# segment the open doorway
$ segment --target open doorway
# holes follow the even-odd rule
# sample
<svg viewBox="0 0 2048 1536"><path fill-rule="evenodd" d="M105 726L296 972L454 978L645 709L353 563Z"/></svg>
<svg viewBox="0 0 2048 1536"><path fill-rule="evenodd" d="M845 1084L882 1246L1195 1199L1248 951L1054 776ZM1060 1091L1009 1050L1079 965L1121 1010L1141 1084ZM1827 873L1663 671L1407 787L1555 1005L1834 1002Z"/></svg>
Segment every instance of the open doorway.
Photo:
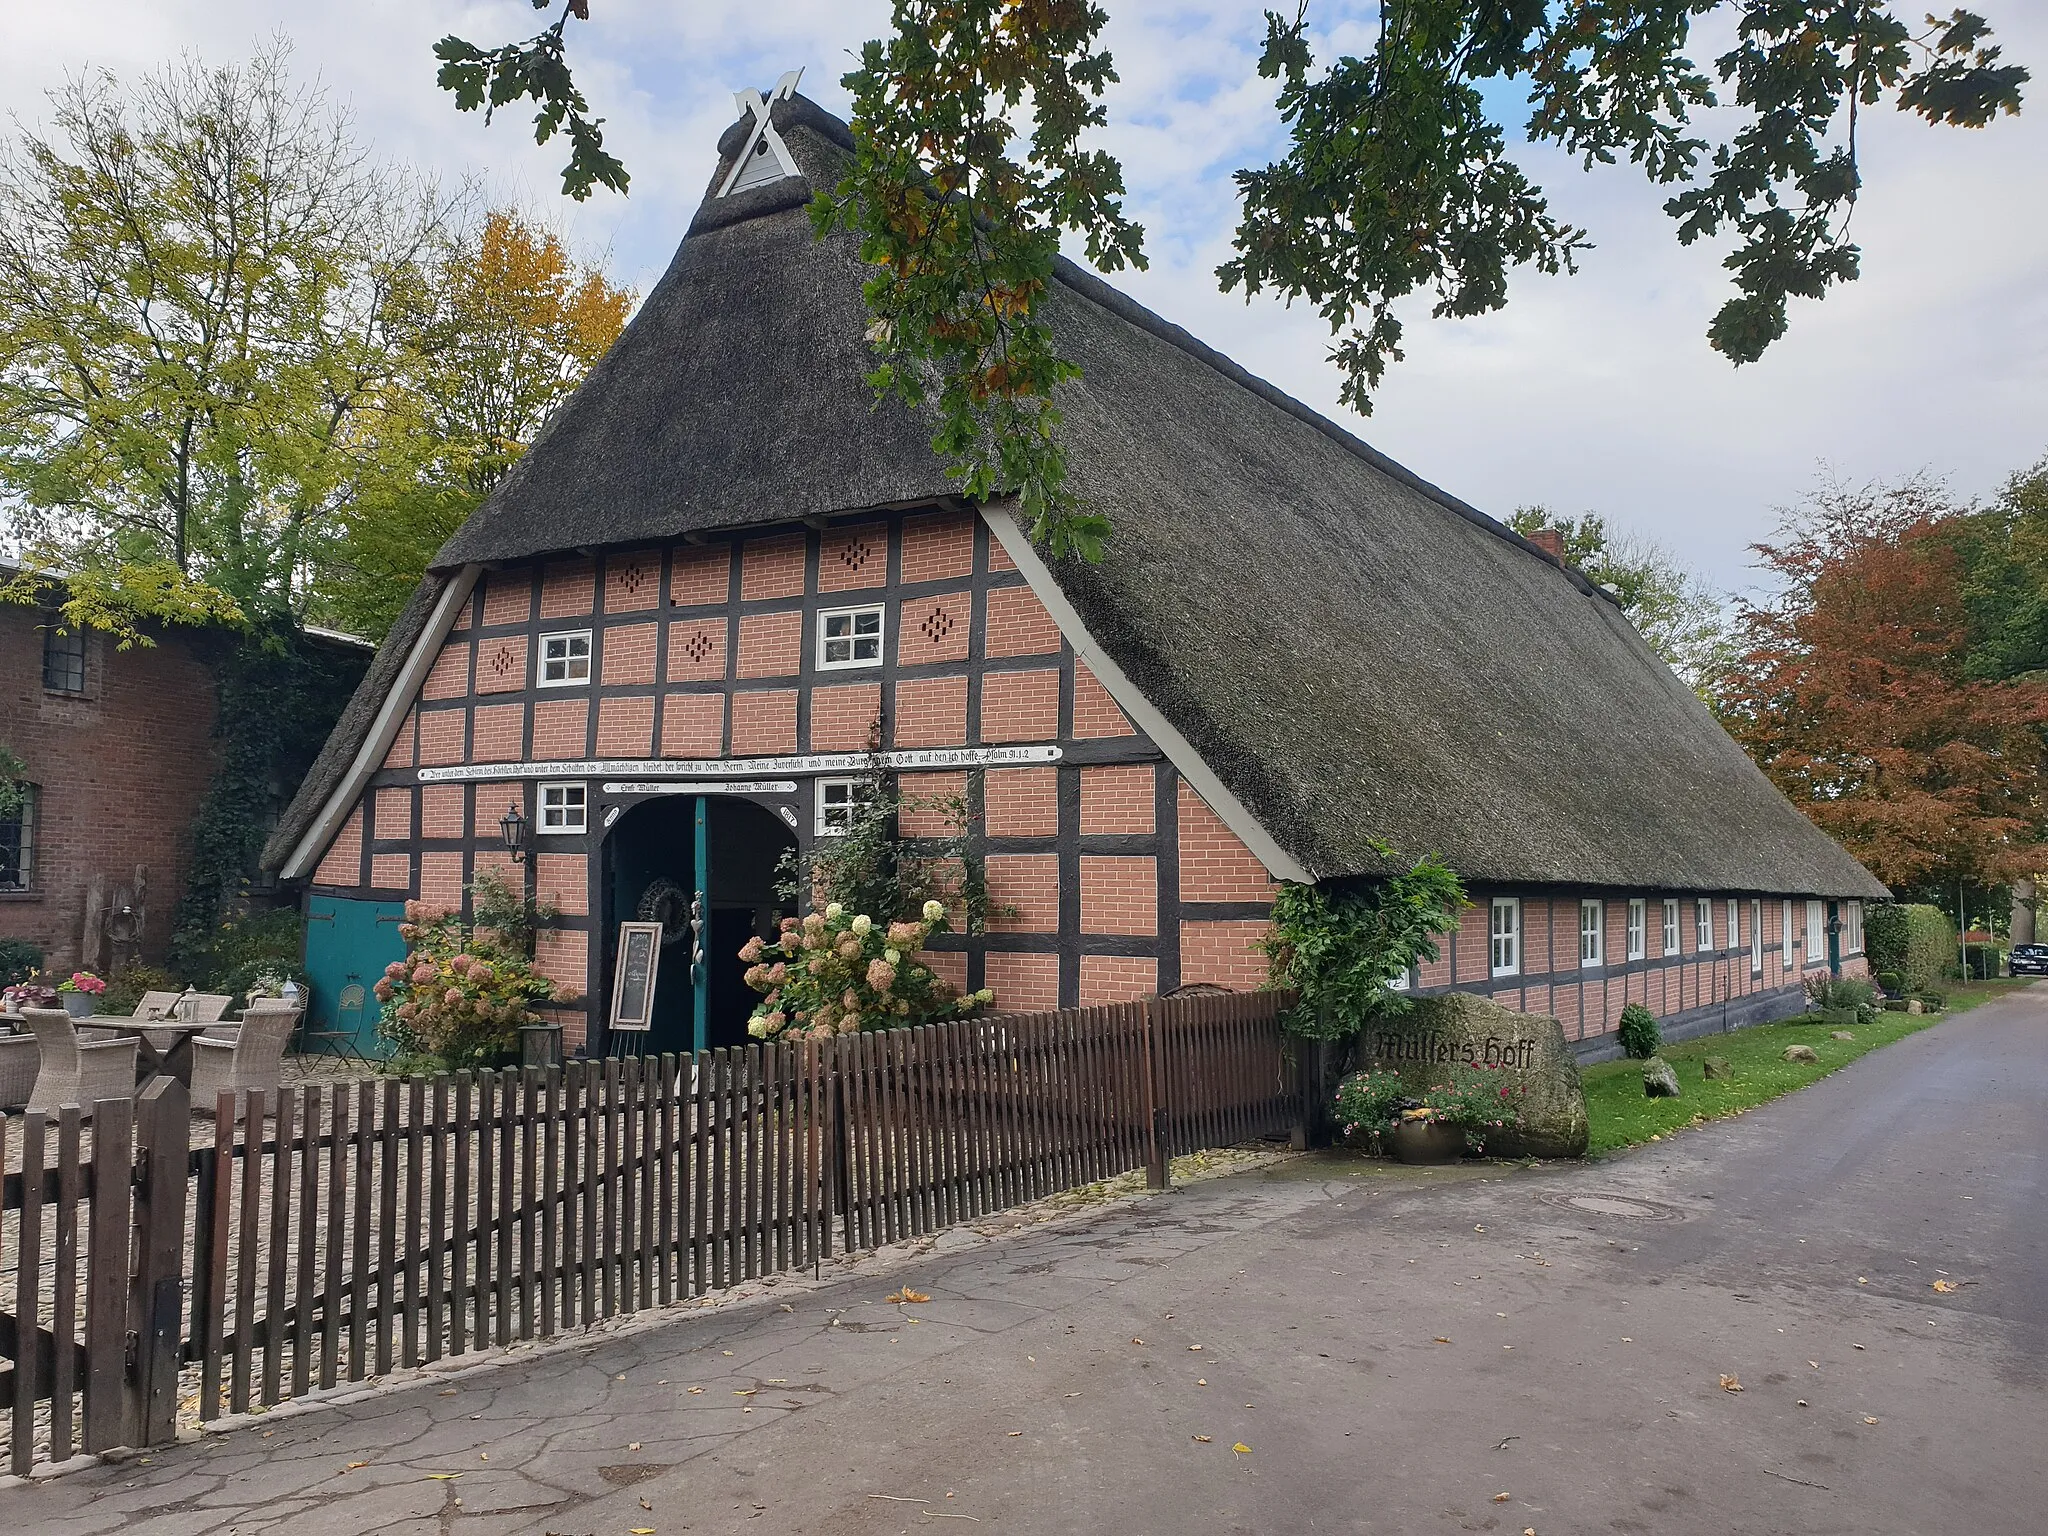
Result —
<svg viewBox="0 0 2048 1536"><path fill-rule="evenodd" d="M607 1018L619 923L627 921L660 921L663 925L651 1029L645 1043L648 1053L677 1052L745 1043L747 1019L758 997L744 982L745 965L737 954L750 935L776 933L780 918L796 911L776 895L777 868L785 853L796 848L796 835L766 807L739 797L674 795L650 799L624 812L608 831L604 843L604 956L601 974ZM708 903L705 924L700 1040L698 986L691 974L690 907L698 888L699 818Z"/></svg>

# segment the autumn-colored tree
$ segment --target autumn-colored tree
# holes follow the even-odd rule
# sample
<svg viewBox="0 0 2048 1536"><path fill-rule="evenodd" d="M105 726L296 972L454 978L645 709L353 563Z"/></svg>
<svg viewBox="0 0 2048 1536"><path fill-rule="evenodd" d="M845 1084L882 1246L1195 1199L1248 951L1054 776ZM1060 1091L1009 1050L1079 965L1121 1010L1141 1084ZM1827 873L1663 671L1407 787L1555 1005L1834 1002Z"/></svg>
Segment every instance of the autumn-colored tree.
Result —
<svg viewBox="0 0 2048 1536"><path fill-rule="evenodd" d="M363 472L338 511L339 536L319 585L315 613L347 630L375 637L386 632L437 550L504 475L551 414L616 339L632 310L634 292L613 285L598 267L576 261L555 234L512 209L498 207L473 224L446 232L422 270L423 319L409 340L402 387L380 427L389 439L363 461Z"/></svg>
<svg viewBox="0 0 2048 1536"><path fill-rule="evenodd" d="M1724 722L1783 792L1889 885L1912 888L1932 881L1998 884L2042 868L2048 686L2037 675L1974 676L1970 659L1982 642L1965 589L1971 578L1970 544L1976 513L1956 506L1930 481L1914 480L1887 487L1827 487L1784 524L1774 542L1757 546L1762 565L1782 582L1781 595L1740 610L1741 655L1721 683L1718 700Z"/></svg>

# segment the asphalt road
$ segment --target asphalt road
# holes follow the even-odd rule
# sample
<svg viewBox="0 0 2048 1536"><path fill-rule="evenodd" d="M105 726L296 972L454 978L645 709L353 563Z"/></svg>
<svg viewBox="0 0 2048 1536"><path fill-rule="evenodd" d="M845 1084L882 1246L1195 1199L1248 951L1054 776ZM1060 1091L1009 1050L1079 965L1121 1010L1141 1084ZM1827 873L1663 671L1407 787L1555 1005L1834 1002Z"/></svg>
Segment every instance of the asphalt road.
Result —
<svg viewBox="0 0 2048 1536"><path fill-rule="evenodd" d="M1942 1023L1769 1107L1594 1166L1399 1174L1355 1161L1312 1159L1112 1208L1080 1220L930 1253L887 1275L867 1273L477 1373L0 1493L0 1528L41 1533L450 1533L902 1532L940 1524L1015 1532L1959 1533L2048 1532L2048 987ZM932 1299L903 1307L884 1298L904 1282Z"/></svg>

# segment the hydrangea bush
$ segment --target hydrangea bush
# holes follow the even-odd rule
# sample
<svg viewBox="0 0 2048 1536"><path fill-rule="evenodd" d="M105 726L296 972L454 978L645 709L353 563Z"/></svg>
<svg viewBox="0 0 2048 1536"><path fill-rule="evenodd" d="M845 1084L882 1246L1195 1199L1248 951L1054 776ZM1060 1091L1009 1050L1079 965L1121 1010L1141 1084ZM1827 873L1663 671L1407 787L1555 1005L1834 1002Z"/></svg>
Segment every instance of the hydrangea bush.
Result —
<svg viewBox="0 0 2048 1536"><path fill-rule="evenodd" d="M487 1066L516 1043L520 1026L537 1021L531 1006L543 1001L572 1002L575 997L533 970L530 959L488 927L466 928L455 913L433 913L416 901L409 901L399 931L408 948L406 959L390 964L373 990L383 1007L379 1031L401 1057L428 1058L453 1069Z"/></svg>
<svg viewBox="0 0 2048 1536"><path fill-rule="evenodd" d="M968 1014L994 1000L987 989L963 997L917 958L932 936L949 930L942 903L931 899L922 907L921 920L878 923L866 914L850 914L836 901L800 920L785 917L777 940L750 939L739 955L749 966L744 980L763 996L749 1019L748 1032L758 1039L823 1039L864 1029L910 1026Z"/></svg>

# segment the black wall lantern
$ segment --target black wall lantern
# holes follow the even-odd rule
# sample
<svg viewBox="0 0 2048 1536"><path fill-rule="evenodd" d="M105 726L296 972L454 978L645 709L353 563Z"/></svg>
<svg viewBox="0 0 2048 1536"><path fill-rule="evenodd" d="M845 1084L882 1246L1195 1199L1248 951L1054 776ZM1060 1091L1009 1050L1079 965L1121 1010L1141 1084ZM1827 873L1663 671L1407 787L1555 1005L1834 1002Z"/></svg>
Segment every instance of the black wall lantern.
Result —
<svg viewBox="0 0 2048 1536"><path fill-rule="evenodd" d="M514 864L524 863L525 858L524 841L528 823L515 803L500 820L499 825L503 844L508 851Z"/></svg>

